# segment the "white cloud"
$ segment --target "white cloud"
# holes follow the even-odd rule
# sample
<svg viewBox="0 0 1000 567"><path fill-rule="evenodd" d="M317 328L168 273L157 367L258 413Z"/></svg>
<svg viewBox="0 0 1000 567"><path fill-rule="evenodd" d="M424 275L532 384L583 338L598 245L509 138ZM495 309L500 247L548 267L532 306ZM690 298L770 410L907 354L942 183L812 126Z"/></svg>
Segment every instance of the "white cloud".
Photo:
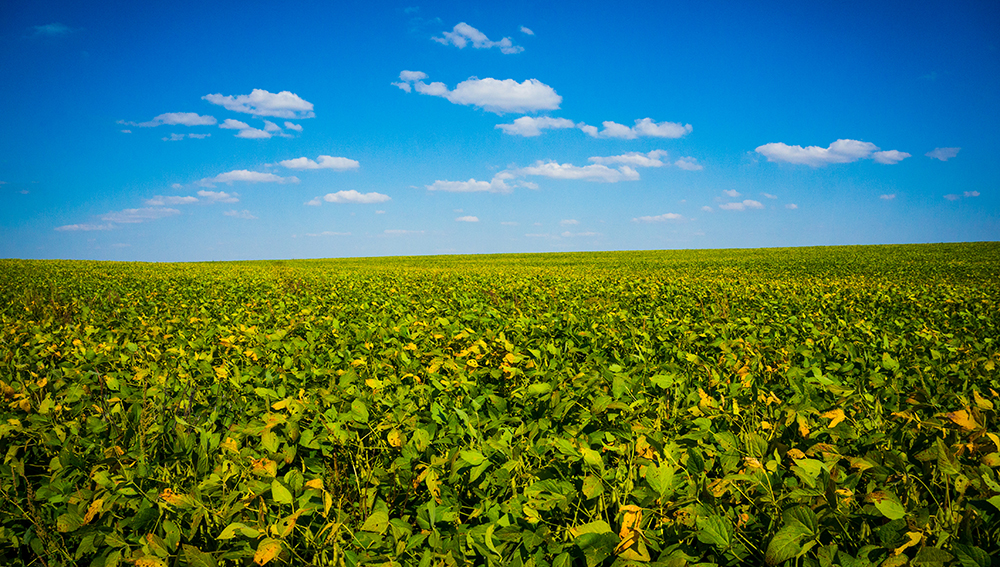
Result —
<svg viewBox="0 0 1000 567"><path fill-rule="evenodd" d="M171 188L175 189L179 189L183 188L183 185L179 183L175 183L171 185Z"/></svg>
<svg viewBox="0 0 1000 567"><path fill-rule="evenodd" d="M111 224L72 224L70 225L65 225L57 227L53 230L60 231L88 231L109 230L115 227Z"/></svg>
<svg viewBox="0 0 1000 567"><path fill-rule="evenodd" d="M948 194L943 196L946 200L953 201L960 199L960 196L956 194Z"/></svg>
<svg viewBox="0 0 1000 567"><path fill-rule="evenodd" d="M321 206L322 202L321 198L319 197L315 197L309 201L305 202L305 205L310 206Z"/></svg>
<svg viewBox="0 0 1000 567"><path fill-rule="evenodd" d="M184 139L185 137L193 139L203 139L211 136L211 134L196 134L192 133L186 134L180 133L173 133L168 137L161 138L164 141L179 141Z"/></svg>
<svg viewBox="0 0 1000 567"><path fill-rule="evenodd" d="M255 216L247 210L239 211L235 210L232 210L222 213L226 216L250 220L259 218Z"/></svg>
<svg viewBox="0 0 1000 567"><path fill-rule="evenodd" d="M437 191L463 193L474 192L488 192L505 193L510 192L510 188L501 177L495 176L492 181L478 181L472 178L467 181L457 181L437 180L431 185L424 186L431 191Z"/></svg>
<svg viewBox="0 0 1000 567"><path fill-rule="evenodd" d="M375 192L365 193L361 193L355 190L348 190L346 191L340 191L323 196L323 200L332 203L348 203L365 204L382 203L392 199L387 195Z"/></svg>
<svg viewBox="0 0 1000 567"><path fill-rule="evenodd" d="M758 147L754 150L765 157L771 162L783 162L817 167L837 163L849 163L863 159L873 158L877 163L890 164L897 163L910 155L896 150L880 151L878 146L869 142L846 139L839 139L825 148L814 146L790 146L783 143L770 143Z"/></svg>
<svg viewBox="0 0 1000 567"><path fill-rule="evenodd" d="M151 207L146 208L126 209L121 211L111 212L101 216L100 220L111 223L126 224L140 223L170 216L180 214L179 210L169 208Z"/></svg>
<svg viewBox="0 0 1000 567"><path fill-rule="evenodd" d="M512 41L509 37L505 37L498 41L490 41L487 36L475 28L463 22L456 24L451 32L443 32L443 37L431 37L432 40L445 45L451 44L461 49L470 44L477 49L487 49L495 47L499 47L502 53L507 54L514 54L524 51L523 47L513 45Z"/></svg>
<svg viewBox="0 0 1000 567"><path fill-rule="evenodd" d="M220 128L225 129L239 129L237 130L248 129L252 127L248 124L237 120L231 119L227 119L219 125Z"/></svg>
<svg viewBox="0 0 1000 567"><path fill-rule="evenodd" d="M577 237L597 236L601 233L593 232L584 232L574 233L567 231L564 232L559 235L566 238Z"/></svg>
<svg viewBox="0 0 1000 567"><path fill-rule="evenodd" d="M299 132L303 132L303 128L301 125L286 121L284 124L285 128Z"/></svg>
<svg viewBox="0 0 1000 567"><path fill-rule="evenodd" d="M222 203L234 203L239 201L237 193L218 192L214 191L201 190L197 192L198 196L208 200L213 203L217 202Z"/></svg>
<svg viewBox="0 0 1000 567"><path fill-rule="evenodd" d="M634 218L633 217L632 222L652 223L659 222L663 222L675 220L681 220L685 217L676 213L666 213L661 215L651 216L645 216Z"/></svg>
<svg viewBox="0 0 1000 567"><path fill-rule="evenodd" d="M264 130L268 132L280 132L281 128L276 124L268 120L264 120L265 125Z"/></svg>
<svg viewBox="0 0 1000 567"><path fill-rule="evenodd" d="M696 158L688 156L689 157L683 157L674 162L674 165L680 169L688 171L699 171L704 169L702 165L698 164Z"/></svg>
<svg viewBox="0 0 1000 567"><path fill-rule="evenodd" d="M469 215L471 216L465 216L457 217L455 220L458 222L468 222L472 223L479 222L479 221L478 217Z"/></svg>
<svg viewBox="0 0 1000 567"><path fill-rule="evenodd" d="M250 114L257 116L269 116L287 119L302 119L314 117L313 104L288 91L282 91L276 94L260 89L254 89L249 95L227 96L220 94L211 94L203 96L202 99L221 106L231 111Z"/></svg>
<svg viewBox="0 0 1000 567"><path fill-rule="evenodd" d="M53 23L37 26L33 26L34 31L35 29L34 35L39 36L48 36L52 37L65 35L73 31L71 28L61 23Z"/></svg>
<svg viewBox="0 0 1000 567"><path fill-rule="evenodd" d="M342 157L335 157L327 155L319 155L317 161L304 157L280 161L279 164L285 168L301 170L324 169L331 169L341 171L356 169L360 166L358 161Z"/></svg>
<svg viewBox="0 0 1000 567"><path fill-rule="evenodd" d="M793 209L798 209L798 207L796 204L792 203L785 205L785 208L795 210Z"/></svg>
<svg viewBox="0 0 1000 567"><path fill-rule="evenodd" d="M762 196L769 199L777 199L777 196L772 194L766 193L761 193Z"/></svg>
<svg viewBox="0 0 1000 567"><path fill-rule="evenodd" d="M718 205L720 209L729 210L761 209L764 208L763 204L758 201L748 199L741 202L726 203Z"/></svg>
<svg viewBox="0 0 1000 567"><path fill-rule="evenodd" d="M943 161L947 161L948 159L956 157L961 149L960 147L938 147L931 151L926 153L925 156Z"/></svg>
<svg viewBox="0 0 1000 567"><path fill-rule="evenodd" d="M539 117L537 118L526 116L514 120L512 124L499 124L494 127L503 130L506 134L528 137L540 136L542 129L559 129L574 128L576 125L573 121L563 118Z"/></svg>
<svg viewBox="0 0 1000 567"><path fill-rule="evenodd" d="M575 219L565 219L560 221L559 225L567 226L578 225L579 221Z"/></svg>
<svg viewBox="0 0 1000 567"><path fill-rule="evenodd" d="M523 25L521 26L520 27L520 31L525 34L528 35L534 36L535 34L532 30Z"/></svg>
<svg viewBox="0 0 1000 567"><path fill-rule="evenodd" d="M580 124L580 129L593 137L627 139L633 139L641 137L679 138L691 132L693 128L690 124L683 125L679 123L665 122L658 123L647 117L642 119L636 119L633 127L626 126L612 121L602 121L603 129L599 133L595 127Z"/></svg>
<svg viewBox="0 0 1000 567"><path fill-rule="evenodd" d="M593 163L606 165L619 164L625 164L637 167L660 167L664 165L663 159L668 155L666 151L660 150L654 150L647 153L635 152L629 152L618 156L602 157L590 157L589 161Z"/></svg>
<svg viewBox="0 0 1000 567"><path fill-rule="evenodd" d="M741 193L735 190L725 190L721 191L726 195L733 198L741 196Z"/></svg>
<svg viewBox="0 0 1000 567"><path fill-rule="evenodd" d="M891 200L895 199L896 195L894 194L881 194L879 198L883 200Z"/></svg>
<svg viewBox="0 0 1000 567"><path fill-rule="evenodd" d="M248 128L239 131L234 137L249 139L268 139L272 137L271 133L266 131L255 128Z"/></svg>
<svg viewBox="0 0 1000 567"><path fill-rule="evenodd" d="M539 161L534 165L516 170L511 174L522 175L540 176L557 179L580 179L612 183L625 180L639 180L639 173L634 169L625 165L616 170L600 164L594 164L581 167L570 164L560 164L554 161L543 162Z"/></svg>
<svg viewBox="0 0 1000 567"><path fill-rule="evenodd" d="M192 196L163 196L157 195L147 200L143 203L148 206L180 205L196 203L198 199Z"/></svg>
<svg viewBox="0 0 1000 567"><path fill-rule="evenodd" d="M418 93L442 97L455 104L469 105L500 114L507 112L523 113L544 110L557 110L562 99L553 88L535 79L528 79L520 83L512 79L499 80L492 78L479 79L474 77L458 84L454 90L449 90L445 84L440 82L426 83L418 79L412 86ZM418 72L403 71L400 78L406 81L405 76L412 77L425 74Z"/></svg>
<svg viewBox="0 0 1000 567"><path fill-rule="evenodd" d="M216 124L217 120L211 116L201 116L196 113L182 112L168 113L159 115L147 122L140 123L135 125L142 127L154 127L162 125L180 125L189 126L212 125Z"/></svg>
<svg viewBox="0 0 1000 567"><path fill-rule="evenodd" d="M133 132L129 129L123 129L119 131L122 133L130 134Z"/></svg>
<svg viewBox="0 0 1000 567"><path fill-rule="evenodd" d="M971 197L977 197L981 195L978 191L967 191L963 193L963 196L968 198Z"/></svg>
<svg viewBox="0 0 1000 567"><path fill-rule="evenodd" d="M399 76L400 80L408 82L421 81L429 77L426 73L419 71L411 71L403 70Z"/></svg>
<svg viewBox="0 0 1000 567"><path fill-rule="evenodd" d="M875 152L872 156L873 160L878 163L891 165L903 160L911 156L911 154L894 150L890 150L888 151L883 151Z"/></svg>
<svg viewBox="0 0 1000 567"><path fill-rule="evenodd" d="M352 234L349 232L324 231L319 233L306 233L301 236L309 237L332 236L349 236Z"/></svg>
<svg viewBox="0 0 1000 567"><path fill-rule="evenodd" d="M384 214L387 212L384 210L377 210L376 209L375 214Z"/></svg>
<svg viewBox="0 0 1000 567"><path fill-rule="evenodd" d="M422 230L417 231L413 230L389 229L384 230L384 234L389 235L413 235L422 234L425 232Z"/></svg>
<svg viewBox="0 0 1000 567"><path fill-rule="evenodd" d="M225 183L230 184L237 181L255 183L277 183L281 184L294 183L298 183L299 179L295 176L283 177L270 173L256 172L245 170L234 170L229 172L223 173L211 178L202 179L199 184L203 186L210 187L215 183Z"/></svg>
<svg viewBox="0 0 1000 567"><path fill-rule="evenodd" d="M712 212L713 210L711 206L706 206L708 205L701 207L701 210L707 212Z"/></svg>

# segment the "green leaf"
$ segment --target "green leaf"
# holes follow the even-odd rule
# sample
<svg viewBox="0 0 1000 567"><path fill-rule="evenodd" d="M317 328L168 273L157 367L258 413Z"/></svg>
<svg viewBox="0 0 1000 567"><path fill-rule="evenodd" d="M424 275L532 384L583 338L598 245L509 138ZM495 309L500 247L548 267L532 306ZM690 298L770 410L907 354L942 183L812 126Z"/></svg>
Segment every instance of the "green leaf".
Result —
<svg viewBox="0 0 1000 567"><path fill-rule="evenodd" d="M235 522L228 525L220 534L216 539L225 540L233 538L237 532L241 533L244 537L251 538L256 538L260 535L259 531L244 524L239 522Z"/></svg>
<svg viewBox="0 0 1000 567"><path fill-rule="evenodd" d="M582 492L586 499L592 499L604 493L604 486L603 482L599 477L592 475L588 475L583 479L582 488Z"/></svg>
<svg viewBox="0 0 1000 567"><path fill-rule="evenodd" d="M697 529L696 536L698 540L705 544L714 546L721 550L725 550L732 546L733 525L728 519L714 514L708 517L699 517L696 519Z"/></svg>
<svg viewBox="0 0 1000 567"><path fill-rule="evenodd" d="M583 534L592 533L600 534L601 533L609 533L614 532L607 522L603 520L596 521L574 527L570 529L570 534L575 538Z"/></svg>
<svg viewBox="0 0 1000 567"><path fill-rule="evenodd" d="M785 525L781 528L770 542L765 553L765 561L770 565L776 565L795 557L799 554L802 548L799 542L808 534L807 530L803 525L798 522Z"/></svg>
<svg viewBox="0 0 1000 567"><path fill-rule="evenodd" d="M70 512L71 513L64 513L57 518L56 526L58 531L65 533L74 531L82 526L83 520L78 514Z"/></svg>
<svg viewBox="0 0 1000 567"><path fill-rule="evenodd" d="M293 500L291 492L278 480L274 479L272 482L271 487L272 497L274 501L280 504L292 504Z"/></svg>
<svg viewBox="0 0 1000 567"><path fill-rule="evenodd" d="M375 509L368 517L360 529L363 531L384 534L389 526L389 519L387 511L383 509Z"/></svg>
<svg viewBox="0 0 1000 567"><path fill-rule="evenodd" d="M953 549L962 567L991 567L991 558L987 553L978 547L962 544L954 544Z"/></svg>
<svg viewBox="0 0 1000 567"><path fill-rule="evenodd" d="M786 524L798 523L807 531L808 535L815 536L818 532L818 518L813 510L804 506L797 506L783 512L782 516Z"/></svg>
<svg viewBox="0 0 1000 567"><path fill-rule="evenodd" d="M550 383L544 382L542 383L537 383L529 385L526 390L526 393L531 396L540 396L548 393L552 391L552 386Z"/></svg>
<svg viewBox="0 0 1000 567"><path fill-rule="evenodd" d="M193 567L216 567L217 563L212 555L204 552L192 545L185 544L182 546L184 559L188 566Z"/></svg>
<svg viewBox="0 0 1000 567"><path fill-rule="evenodd" d="M870 495L872 501L877 510L884 516L891 520L897 520L906 516L906 508L900 503L898 499L894 494L887 492L875 492Z"/></svg>
<svg viewBox="0 0 1000 567"><path fill-rule="evenodd" d="M467 463L472 466L477 466L482 463L487 459L481 452L473 450L464 450L459 453L460 458Z"/></svg>
<svg viewBox="0 0 1000 567"><path fill-rule="evenodd" d="M916 567L922 566L931 567L942 567L955 557L951 554L938 548L932 547L923 547L912 560L911 564Z"/></svg>
<svg viewBox="0 0 1000 567"><path fill-rule="evenodd" d="M585 462L592 466L602 468L604 465L603 460L599 452L590 448L585 446L580 446L580 452Z"/></svg>
<svg viewBox="0 0 1000 567"><path fill-rule="evenodd" d="M882 358L882 367L889 371L894 372L899 369L899 363L894 359L887 353L883 353Z"/></svg>
<svg viewBox="0 0 1000 567"><path fill-rule="evenodd" d="M368 423L369 419L369 412L365 403L360 400L356 399L351 403L351 419L361 423Z"/></svg>

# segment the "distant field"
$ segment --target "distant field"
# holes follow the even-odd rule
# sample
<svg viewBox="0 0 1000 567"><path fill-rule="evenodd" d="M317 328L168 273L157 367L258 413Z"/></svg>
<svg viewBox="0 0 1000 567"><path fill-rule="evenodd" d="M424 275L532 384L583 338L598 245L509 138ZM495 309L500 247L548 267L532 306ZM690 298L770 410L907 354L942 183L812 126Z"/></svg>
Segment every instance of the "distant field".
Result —
<svg viewBox="0 0 1000 567"><path fill-rule="evenodd" d="M0 260L0 454L0 553L8 565L247 565L699 565L989 565L1000 550L1000 243L740 250L455 256L173 264Z"/></svg>

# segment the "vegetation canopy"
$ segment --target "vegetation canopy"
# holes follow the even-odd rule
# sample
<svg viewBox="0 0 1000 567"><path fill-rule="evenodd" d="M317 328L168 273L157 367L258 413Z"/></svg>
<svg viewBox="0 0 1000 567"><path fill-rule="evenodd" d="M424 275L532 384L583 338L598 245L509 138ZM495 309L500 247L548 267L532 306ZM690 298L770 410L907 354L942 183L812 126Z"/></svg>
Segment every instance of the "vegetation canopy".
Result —
<svg viewBox="0 0 1000 567"><path fill-rule="evenodd" d="M0 551L7 565L176 566L249 565L627 565L989 566L1000 550L1000 309L1000 243L745 250L424 257L186 264L157 264L0 260Z"/></svg>

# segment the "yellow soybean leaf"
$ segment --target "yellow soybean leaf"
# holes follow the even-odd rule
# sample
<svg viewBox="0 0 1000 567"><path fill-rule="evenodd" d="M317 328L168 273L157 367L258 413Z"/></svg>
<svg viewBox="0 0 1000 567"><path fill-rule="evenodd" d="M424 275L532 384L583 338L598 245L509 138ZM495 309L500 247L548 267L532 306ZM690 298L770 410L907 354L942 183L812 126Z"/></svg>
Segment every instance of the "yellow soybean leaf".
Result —
<svg viewBox="0 0 1000 567"><path fill-rule="evenodd" d="M254 562L258 565L264 565L277 556L280 552L282 547L280 540L270 538L266 538L260 542L254 556Z"/></svg>
<svg viewBox="0 0 1000 567"><path fill-rule="evenodd" d="M971 414L966 410L959 410L961 411L947 413L946 417L950 420L964 429L971 430L977 429L979 425Z"/></svg>
<svg viewBox="0 0 1000 567"><path fill-rule="evenodd" d="M85 515L83 522L84 525L88 524L94 517L102 511L103 503L103 498L98 498L91 503Z"/></svg>
<svg viewBox="0 0 1000 567"><path fill-rule="evenodd" d="M846 419L843 409L838 408L837 409L831 410L821 414L821 417L826 418L831 420L828 426L831 429L835 427L840 423Z"/></svg>

